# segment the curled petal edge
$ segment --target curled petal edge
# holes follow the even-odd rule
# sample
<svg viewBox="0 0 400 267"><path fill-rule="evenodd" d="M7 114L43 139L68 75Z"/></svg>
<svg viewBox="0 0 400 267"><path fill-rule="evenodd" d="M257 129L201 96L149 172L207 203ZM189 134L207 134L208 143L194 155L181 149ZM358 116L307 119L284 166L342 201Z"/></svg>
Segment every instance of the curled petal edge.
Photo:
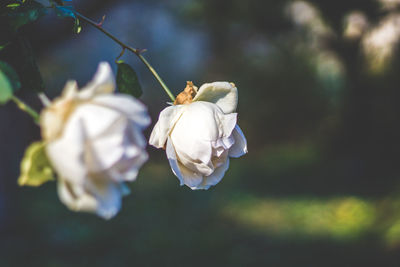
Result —
<svg viewBox="0 0 400 267"><path fill-rule="evenodd" d="M164 147L169 135L182 114L185 107L184 105L180 105L176 106L171 106L166 108L160 113L159 118L150 135L149 144L157 148L162 148Z"/></svg>
<svg viewBox="0 0 400 267"><path fill-rule="evenodd" d="M192 101L201 101L210 102L215 104L220 107L222 111L226 114L234 112L236 110L238 101L238 92L236 87L234 84L227 82L215 82L211 83L207 83L202 85L198 91L198 92Z"/></svg>

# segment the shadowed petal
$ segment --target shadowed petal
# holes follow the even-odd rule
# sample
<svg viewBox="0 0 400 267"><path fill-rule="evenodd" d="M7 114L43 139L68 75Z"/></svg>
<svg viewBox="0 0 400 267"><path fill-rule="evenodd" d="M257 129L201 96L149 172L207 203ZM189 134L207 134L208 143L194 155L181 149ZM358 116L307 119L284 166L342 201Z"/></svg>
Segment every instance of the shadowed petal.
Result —
<svg viewBox="0 0 400 267"><path fill-rule="evenodd" d="M226 157L226 159L223 163L222 165L215 169L215 170L210 176L204 177L203 183L196 188L197 189L202 189L206 190L220 182L224 176L225 172L228 170L229 166L229 157Z"/></svg>
<svg viewBox="0 0 400 267"><path fill-rule="evenodd" d="M242 131L238 125L236 125L234 130L232 133L233 139L234 137L235 142L233 145L229 150L229 155L230 157L234 157L236 158L241 156L247 153L248 152L247 147L247 141Z"/></svg>
<svg viewBox="0 0 400 267"><path fill-rule="evenodd" d="M175 175L177 176L180 181L180 185L184 184L192 188L198 186L202 181L203 177L199 174L188 169L179 162L176 155L172 142L170 138L168 138L166 149L166 153L172 170Z"/></svg>
<svg viewBox="0 0 400 267"><path fill-rule="evenodd" d="M171 106L166 108L160 113L158 121L153 129L149 140L149 144L157 148L163 148L167 140L168 136L172 130L182 114L185 108L185 105L180 105L176 106Z"/></svg>
<svg viewBox="0 0 400 267"><path fill-rule="evenodd" d="M70 183L62 179L59 179L57 186L59 197L62 203L66 205L70 209L73 211L82 211L91 212L95 213L97 209L97 202L95 198L91 195L86 193L83 188L75 184Z"/></svg>

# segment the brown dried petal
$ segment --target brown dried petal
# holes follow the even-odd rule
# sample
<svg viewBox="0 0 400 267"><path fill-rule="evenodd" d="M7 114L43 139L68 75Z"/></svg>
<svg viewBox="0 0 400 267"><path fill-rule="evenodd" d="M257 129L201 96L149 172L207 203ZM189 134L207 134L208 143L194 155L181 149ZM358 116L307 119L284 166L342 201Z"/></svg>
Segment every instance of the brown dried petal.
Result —
<svg viewBox="0 0 400 267"><path fill-rule="evenodd" d="M174 105L187 104L189 104L193 102L193 99L197 93L197 89L199 89L195 86L194 86L193 82L189 81L187 81L187 85L183 91L177 96L175 102L174 100Z"/></svg>

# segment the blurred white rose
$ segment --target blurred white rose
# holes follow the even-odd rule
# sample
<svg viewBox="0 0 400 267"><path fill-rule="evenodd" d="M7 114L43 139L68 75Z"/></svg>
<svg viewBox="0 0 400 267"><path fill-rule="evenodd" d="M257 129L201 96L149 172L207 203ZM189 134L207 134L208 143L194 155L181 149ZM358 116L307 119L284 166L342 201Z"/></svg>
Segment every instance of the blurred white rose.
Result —
<svg viewBox="0 0 400 267"><path fill-rule="evenodd" d="M42 111L40 124L43 138L47 142L46 152L53 166L58 174L58 191L61 201L72 210L93 212L102 217L108 219L114 216L120 209L122 196L129 193L129 189L125 186L123 182L135 180L139 169L148 157L145 150L146 142L141 131L149 125L150 120L145 106L131 96L120 94L113 94L115 87L115 83L112 71L108 63L101 63L94 78L86 87L79 91L75 81L70 81L66 84L61 97L57 98L47 107Z"/></svg>
<svg viewBox="0 0 400 267"><path fill-rule="evenodd" d="M206 189L218 183L223 177L229 166L229 157L240 157L247 152L247 142L241 130L237 124L237 113L234 113L236 109L238 100L237 89L233 84L226 82L216 82L202 85L199 90L188 83L188 87L176 98L179 99L182 94L189 97L182 100L178 103L184 103L165 108L160 114L159 119L152 132L149 143L158 148L165 148L173 173L179 178L181 185L185 184L192 189Z"/></svg>

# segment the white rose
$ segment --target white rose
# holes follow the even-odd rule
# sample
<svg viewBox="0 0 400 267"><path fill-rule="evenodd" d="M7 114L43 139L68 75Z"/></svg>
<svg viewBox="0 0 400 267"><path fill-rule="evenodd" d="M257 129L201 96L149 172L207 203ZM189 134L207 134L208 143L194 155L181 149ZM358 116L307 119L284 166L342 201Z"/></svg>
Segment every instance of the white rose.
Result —
<svg viewBox="0 0 400 267"><path fill-rule="evenodd" d="M141 131L149 125L150 120L145 106L131 96L120 94L113 94L115 83L111 68L108 63L101 63L94 78L86 87L79 91L75 81L70 81L66 84L61 97L57 98L47 107L42 111L40 123L43 137L47 143L46 152L54 168L58 174L58 191L61 201L72 210L93 212L106 219L113 217L120 209L122 196L130 192L124 184L125 181L134 181L139 169L148 157L145 150L146 142Z"/></svg>
<svg viewBox="0 0 400 267"><path fill-rule="evenodd" d="M179 178L181 185L185 184L192 189L207 189L211 186L216 185L223 177L229 166L229 157L240 157L247 152L247 142L241 130L237 124L237 113L234 113L238 103L237 89L233 84L226 82L216 82L202 85L199 90L190 83L183 93L185 97L178 103L187 103L182 105L175 105L165 108L160 114L159 119L152 132L149 143L158 148L165 148L173 173Z"/></svg>

